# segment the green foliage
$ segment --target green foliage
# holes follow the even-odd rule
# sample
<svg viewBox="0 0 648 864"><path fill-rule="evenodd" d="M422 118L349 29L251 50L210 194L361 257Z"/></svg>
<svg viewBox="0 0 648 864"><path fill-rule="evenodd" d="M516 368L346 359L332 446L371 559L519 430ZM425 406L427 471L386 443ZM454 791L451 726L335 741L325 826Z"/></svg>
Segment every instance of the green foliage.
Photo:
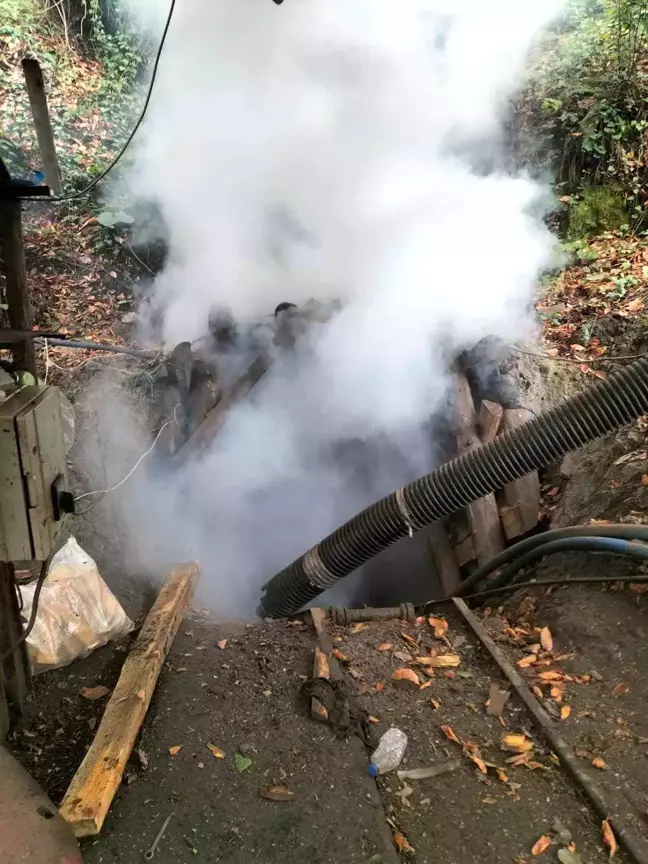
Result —
<svg viewBox="0 0 648 864"><path fill-rule="evenodd" d="M648 199L648 6L644 0L571 0L566 18L548 37L535 61L530 85L520 103L523 138L540 140L535 157L557 172L563 191L572 192L607 185L623 192L625 215L622 221L637 227L644 222L644 206ZM570 217L569 235L574 238L581 229L584 236L601 227L600 216L607 215L613 220L607 227L619 227L620 212L617 205L602 208L590 202ZM572 230L572 218L580 226Z"/></svg>
<svg viewBox="0 0 648 864"><path fill-rule="evenodd" d="M567 237L571 240L577 240L598 235L605 230L614 230L621 229L628 221L624 198L622 192L612 187L604 187L600 186L585 189L581 197L570 205L568 218Z"/></svg>

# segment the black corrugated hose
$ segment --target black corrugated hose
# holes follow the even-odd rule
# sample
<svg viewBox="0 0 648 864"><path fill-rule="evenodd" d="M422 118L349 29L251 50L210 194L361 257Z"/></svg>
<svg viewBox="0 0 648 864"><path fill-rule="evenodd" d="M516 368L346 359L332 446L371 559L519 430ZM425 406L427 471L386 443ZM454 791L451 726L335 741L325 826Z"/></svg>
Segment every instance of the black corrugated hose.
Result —
<svg viewBox="0 0 648 864"><path fill-rule="evenodd" d="M362 511L270 580L265 586L258 612L263 617L284 617L294 614L321 593L395 542L528 474L558 460L568 453L648 413L648 358L642 358L578 395L529 422L500 436L489 444L458 457Z"/></svg>

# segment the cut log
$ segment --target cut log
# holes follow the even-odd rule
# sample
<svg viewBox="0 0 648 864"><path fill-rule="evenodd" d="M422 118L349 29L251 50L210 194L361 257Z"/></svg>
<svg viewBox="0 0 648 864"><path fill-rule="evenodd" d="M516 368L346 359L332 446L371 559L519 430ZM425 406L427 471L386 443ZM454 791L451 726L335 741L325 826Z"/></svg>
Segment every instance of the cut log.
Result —
<svg viewBox="0 0 648 864"><path fill-rule="evenodd" d="M481 440L483 444L490 443L496 436L500 427L504 411L502 405L488 400L483 400L480 405L479 418L479 428Z"/></svg>
<svg viewBox="0 0 648 864"><path fill-rule="evenodd" d="M504 545L498 508L494 495L490 494L468 506L476 557L480 564L486 563L504 549ZM477 430L477 419L472 395L466 375L460 374L457 378L457 393L455 433L458 453L462 454L481 446Z"/></svg>
<svg viewBox="0 0 648 864"><path fill-rule="evenodd" d="M174 568L146 619L138 637L125 662L117 684L109 701L94 740L84 759L72 780L60 808L60 813L71 827L76 837L94 836L99 833L119 785L152 697L163 663L191 600L200 572L199 564L189 563Z"/></svg>
<svg viewBox="0 0 648 864"><path fill-rule="evenodd" d="M537 471L511 483L502 490L498 497L502 522L507 539L513 539L526 533L537 525L540 505L540 485ZM520 426L532 419L532 413L525 408L505 409L502 424L502 431L507 432Z"/></svg>

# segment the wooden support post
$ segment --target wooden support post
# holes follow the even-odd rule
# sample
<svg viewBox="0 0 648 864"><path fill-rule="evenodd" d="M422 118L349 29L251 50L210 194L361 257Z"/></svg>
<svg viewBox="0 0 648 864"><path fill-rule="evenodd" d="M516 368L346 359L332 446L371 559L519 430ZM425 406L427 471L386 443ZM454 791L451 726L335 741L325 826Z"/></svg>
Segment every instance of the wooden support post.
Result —
<svg viewBox="0 0 648 864"><path fill-rule="evenodd" d="M479 428L481 440L483 444L490 443L496 436L500 427L504 411L503 407L499 404L488 400L483 400L480 405L479 418Z"/></svg>
<svg viewBox="0 0 648 864"><path fill-rule="evenodd" d="M509 541L526 533L537 525L540 502L540 485L537 471L511 483L502 490L498 497L501 505L500 513L505 534ZM502 424L502 431L509 431L529 421L532 417L531 412L526 409L505 409Z"/></svg>
<svg viewBox="0 0 648 864"><path fill-rule="evenodd" d="M94 836L99 833L119 785L149 705L166 656L189 605L200 571L199 564L191 563L174 568L146 619L137 639L125 662L119 679L106 708L95 738L67 791L60 808L60 813L70 825L76 837Z"/></svg>
<svg viewBox="0 0 648 864"><path fill-rule="evenodd" d="M27 701L31 698L32 692L31 670L25 643L20 641L23 633L23 627L16 592L13 564L0 562L0 655L4 655L13 646L17 646L0 666L0 693L3 693L11 713L20 715L24 713ZM0 715L3 710L0 705Z"/></svg>
<svg viewBox="0 0 648 864"><path fill-rule="evenodd" d="M504 545L497 503L492 493L468 506L477 561L482 565L504 550ZM457 419L455 431L458 453L461 454L481 446L477 430L477 419L472 395L467 378L459 373L457 383Z"/></svg>
<svg viewBox="0 0 648 864"><path fill-rule="evenodd" d="M6 281L6 302L8 306L8 316L11 329L18 330L32 330L33 314L28 294L22 226L22 217L20 200L0 200L0 248ZM26 370L36 377L36 358L34 342L31 338L12 345L15 367L19 370ZM10 183L10 174L0 159L0 183Z"/></svg>
<svg viewBox="0 0 648 864"><path fill-rule="evenodd" d="M428 526L428 533L434 565L444 596L450 596L460 586L461 576L456 553L449 540L445 526L443 522L438 522Z"/></svg>
<svg viewBox="0 0 648 864"><path fill-rule="evenodd" d="M22 62L22 66L31 109L44 171L47 183L56 196L62 193L61 177L50 119L47 102L42 71L37 60L33 58L25 58Z"/></svg>

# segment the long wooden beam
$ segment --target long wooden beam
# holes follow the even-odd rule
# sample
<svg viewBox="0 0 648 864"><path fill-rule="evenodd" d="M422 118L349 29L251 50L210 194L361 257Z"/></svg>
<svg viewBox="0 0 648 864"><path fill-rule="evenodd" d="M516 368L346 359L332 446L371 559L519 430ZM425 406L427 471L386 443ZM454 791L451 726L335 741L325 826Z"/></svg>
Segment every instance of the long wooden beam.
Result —
<svg viewBox="0 0 648 864"><path fill-rule="evenodd" d="M60 807L60 813L71 827L76 837L94 836L99 833L120 783L126 766L150 703L163 663L191 600L200 572L198 563L188 563L174 568L146 619L137 639L125 662L117 684L108 703L94 740L78 770L73 778Z"/></svg>

